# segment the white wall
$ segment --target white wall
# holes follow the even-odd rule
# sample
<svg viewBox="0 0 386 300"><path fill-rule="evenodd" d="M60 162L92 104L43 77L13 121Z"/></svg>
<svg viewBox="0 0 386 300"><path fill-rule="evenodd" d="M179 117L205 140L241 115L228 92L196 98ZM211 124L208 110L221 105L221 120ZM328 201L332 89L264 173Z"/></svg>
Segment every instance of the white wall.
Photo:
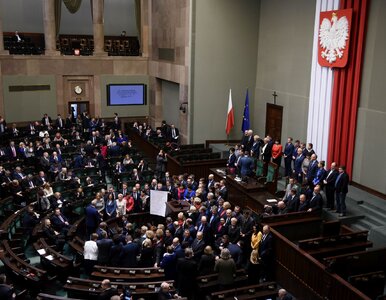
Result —
<svg viewBox="0 0 386 300"><path fill-rule="evenodd" d="M276 91L278 95L276 104L283 106L282 142L285 142L288 135L305 141L307 130L307 121L311 67L314 18L316 5L315 0L293 0L289 1L273 0L261 0L259 32L257 59L257 75L255 95L256 103L254 114L259 117L254 118L254 127L260 135L264 135L265 129L266 102L273 103L272 92Z"/></svg>
<svg viewBox="0 0 386 300"><path fill-rule="evenodd" d="M231 133L230 138L241 138L241 126L246 90L249 86L250 97L251 119L257 118L253 116L254 98L254 88L256 80L257 46L258 35L259 1L253 0L242 0L238 1L230 0L198 0L193 2L195 6L193 20L194 24L192 36L194 37L193 43L192 87L191 85L193 115L192 125L193 143L202 142L208 139L226 139L225 127L227 110L229 89L232 88L233 102L235 113L235 126Z"/></svg>

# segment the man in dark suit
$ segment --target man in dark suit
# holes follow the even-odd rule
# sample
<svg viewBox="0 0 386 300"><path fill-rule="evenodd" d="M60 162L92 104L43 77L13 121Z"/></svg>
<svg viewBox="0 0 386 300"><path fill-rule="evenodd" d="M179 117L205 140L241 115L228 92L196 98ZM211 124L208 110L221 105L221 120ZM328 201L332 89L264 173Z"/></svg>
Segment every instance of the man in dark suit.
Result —
<svg viewBox="0 0 386 300"><path fill-rule="evenodd" d="M307 174L306 175L308 184L311 189L313 189L314 186L313 181L317 175L318 167L317 155L312 153L309 165L307 170Z"/></svg>
<svg viewBox="0 0 386 300"><path fill-rule="evenodd" d="M308 202L305 194L301 194L299 197L299 206L297 211L300 212L304 212L308 210Z"/></svg>
<svg viewBox="0 0 386 300"><path fill-rule="evenodd" d="M303 172L302 165L305 157L301 148L299 147L297 150L297 155L294 160L294 167L293 174L294 176L301 185L303 181Z"/></svg>
<svg viewBox="0 0 386 300"><path fill-rule="evenodd" d="M19 148L16 146L15 145L14 141L11 141L8 148L7 149L7 153L8 159L13 160L17 160L19 157Z"/></svg>
<svg viewBox="0 0 386 300"><path fill-rule="evenodd" d="M238 164L238 168L240 171L240 175L243 177L247 176L251 176L253 172L254 163L252 159L249 155L249 151L244 151L244 156L239 159Z"/></svg>
<svg viewBox="0 0 386 300"><path fill-rule="evenodd" d="M180 296L186 297L189 299L193 299L194 297L196 287L195 285L197 274L197 262L193 258L193 250L190 248L185 248L185 258L179 258L177 262L177 287L179 291Z"/></svg>
<svg viewBox="0 0 386 300"><path fill-rule="evenodd" d="M255 161L259 159L261 153L260 152L261 145L263 142L258 135L255 135L254 137L254 141L251 148L251 156Z"/></svg>
<svg viewBox="0 0 386 300"><path fill-rule="evenodd" d="M259 255L261 259L262 264L263 278L264 281L269 281L273 279L273 263L274 259L273 254L273 237L271 231L270 233L270 228L267 224L263 228L263 234L262 239L260 243L259 250Z"/></svg>
<svg viewBox="0 0 386 300"><path fill-rule="evenodd" d="M346 206L345 202L346 196L348 192L349 177L345 170L346 170L346 166L340 166L339 169L339 173L337 176L335 183L335 190L337 211L340 215L339 216L341 217L346 215Z"/></svg>
<svg viewBox="0 0 386 300"><path fill-rule="evenodd" d="M57 118L55 122L55 128L57 128L59 130L63 129L65 125L65 123L60 114L59 115L58 113Z"/></svg>
<svg viewBox="0 0 386 300"><path fill-rule="evenodd" d="M219 194L223 200L224 199L226 202L228 198L228 193L227 189L225 185L225 180L221 179L223 180L220 180L220 183Z"/></svg>
<svg viewBox="0 0 386 300"><path fill-rule="evenodd" d="M41 186L47 182L48 182L48 180L44 172L45 171L40 171L38 177L36 179L36 184L37 186Z"/></svg>
<svg viewBox="0 0 386 300"><path fill-rule="evenodd" d="M120 256L120 266L127 268L134 268L138 266L137 257L140 253L140 249L138 244L133 242L132 240L132 236L127 234L126 239L126 245L123 246Z"/></svg>
<svg viewBox="0 0 386 300"><path fill-rule="evenodd" d="M285 171L285 176L287 177L292 175L292 157L294 150L294 146L292 142L293 141L292 137L289 137L286 144L284 148L284 153Z"/></svg>
<svg viewBox="0 0 386 300"><path fill-rule="evenodd" d="M201 232L197 232L196 238L194 240L191 247L193 251L194 255L194 258L197 260L195 261L199 261L203 253L205 247L205 243L203 239L203 232L199 231Z"/></svg>
<svg viewBox="0 0 386 300"><path fill-rule="evenodd" d="M97 260L99 265L106 265L109 263L110 259L110 254L111 248L114 244L112 240L113 239L108 238L107 233L106 231L102 231L101 236L102 234L102 239L97 241L98 251L98 258Z"/></svg>
<svg viewBox="0 0 386 300"><path fill-rule="evenodd" d="M167 131L167 135L168 139L170 142L178 144L180 139L179 138L179 132L178 128L176 128L174 124L171 124L169 129Z"/></svg>
<svg viewBox="0 0 386 300"><path fill-rule="evenodd" d="M294 212L298 211L299 203L299 199L297 196L297 190L296 188L292 188L289 195L284 200L285 205L286 203L286 209L287 213Z"/></svg>
<svg viewBox="0 0 386 300"><path fill-rule="evenodd" d="M70 226L68 219L61 213L60 208L56 208L54 214L51 218L51 221L54 229L59 232L65 236L66 236Z"/></svg>
<svg viewBox="0 0 386 300"><path fill-rule="evenodd" d="M320 186L318 185L314 187L313 193L311 198L309 201L309 207L307 211L309 212L313 211L317 211L321 212L323 207L323 199L320 193Z"/></svg>
<svg viewBox="0 0 386 300"><path fill-rule="evenodd" d="M45 113L41 121L42 126L44 126L46 128L50 127L52 123L52 121L51 117L50 117L46 114Z"/></svg>
<svg viewBox="0 0 386 300"><path fill-rule="evenodd" d="M86 233L87 240L89 240L92 233L94 233L99 224L101 220L101 216L96 208L97 200L96 201L95 199L91 201L90 205L86 207L85 212Z"/></svg>
<svg viewBox="0 0 386 300"><path fill-rule="evenodd" d="M332 162L330 170L327 171L327 175L323 182L324 182L327 201L327 208L332 210L334 209L335 201L335 183L338 173L335 162Z"/></svg>
<svg viewBox="0 0 386 300"><path fill-rule="evenodd" d="M116 288L112 288L111 285L110 280L108 279L104 279L101 284L101 288L103 289L103 293L102 291L97 298L97 300L109 300L114 296L119 294L118 290Z"/></svg>

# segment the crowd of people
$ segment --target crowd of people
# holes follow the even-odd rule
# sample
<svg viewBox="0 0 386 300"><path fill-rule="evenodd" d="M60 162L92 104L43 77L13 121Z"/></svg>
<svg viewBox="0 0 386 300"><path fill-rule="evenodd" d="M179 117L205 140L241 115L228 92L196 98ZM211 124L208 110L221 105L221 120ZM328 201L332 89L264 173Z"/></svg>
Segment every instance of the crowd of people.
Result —
<svg viewBox="0 0 386 300"><path fill-rule="evenodd" d="M197 180L193 174L168 174L166 166L167 156L161 150L156 159L156 171L151 180L146 181L142 174L149 169L148 162L143 159L133 160L130 156L134 147L129 139L120 129L120 123L117 114L109 127L84 113L82 122L78 122L70 115L63 121L59 114L55 123L45 114L40 123L33 122L24 130L13 126L9 130L4 119L0 118L0 134L9 141L8 146L0 148L2 165L0 166L1 198L11 195L18 206L28 206L22 223L30 235L37 224L42 223L42 235L59 250L63 249L72 220L72 202L85 200L83 187L96 186L95 194L85 209L86 229L84 251L84 272L89 275L94 265L134 267L159 267L164 269L166 279L175 280L178 294L193 300L197 293L196 276L219 273L218 281L220 288L225 289L233 286L237 269L246 269L250 284L273 280L273 238L268 225L260 228L251 212L229 202L227 189L224 179L216 182L213 174ZM145 224L131 223L130 213L149 212L151 190L167 191L172 199L187 200L191 208L185 213L181 212L174 219L169 216L162 222ZM80 179L73 173L75 169L97 168L100 182L105 184L111 174L119 175L125 171L126 166L130 166L131 182L136 182L131 186L126 182L118 182L117 186L99 187L92 177ZM178 145L179 133L175 127L164 124L161 128L154 130L147 124L134 123L132 130L137 131L144 138L161 138ZM74 191L72 199L63 199L60 192L54 192L51 186L57 182L65 183L66 187ZM240 154L247 156L249 149L245 146L232 152L236 158L234 168L239 168ZM108 221L119 216L119 227L112 231ZM77 153L70 159L63 159L62 155L70 148ZM166 283L159 293L166 297L175 297L167 290ZM121 157L112 166L108 159L113 157ZM36 200L30 197L32 191L36 191ZM287 197L282 201L289 207ZM251 153L256 157L252 149L255 145L251 143ZM266 149L268 145L262 145L262 149ZM23 172L28 168L30 173ZM294 193L291 187L289 194Z"/></svg>
<svg viewBox="0 0 386 300"><path fill-rule="evenodd" d="M318 157L313 148L313 143L304 143L297 140L294 142L292 137L288 138L286 143L283 147L278 139L273 139L269 135L262 139L257 135L253 135L253 130L246 130L240 144L230 148L230 152L227 164L230 172L239 174L242 176L253 176L256 165L256 161L261 159L264 164L263 173L266 174L269 163L275 163L279 168L279 176L282 163L282 159L284 159L283 167L285 176L289 182L285 190L285 194L282 200L274 207L267 207L265 213L285 213L299 211L321 211L324 205L330 210L334 210L340 217L344 217L347 213L345 201L348 191L349 177L345 170L345 166L338 166L336 162L332 162L328 170L326 164L323 160L318 161Z"/></svg>

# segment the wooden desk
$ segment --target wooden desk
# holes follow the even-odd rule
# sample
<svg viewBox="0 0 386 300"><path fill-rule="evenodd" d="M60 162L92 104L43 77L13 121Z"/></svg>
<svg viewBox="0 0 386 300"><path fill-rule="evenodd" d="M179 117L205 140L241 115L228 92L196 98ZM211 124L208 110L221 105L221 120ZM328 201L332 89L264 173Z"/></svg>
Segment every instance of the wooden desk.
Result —
<svg viewBox="0 0 386 300"><path fill-rule="evenodd" d="M114 267L100 266L96 265L98 266L94 266L94 271L91 273L92 277L101 279L107 278L112 280L121 282L122 281L128 281L132 282L139 281L156 281L163 280L165 275L164 274L164 270L159 268L124 268Z"/></svg>
<svg viewBox="0 0 386 300"><path fill-rule="evenodd" d="M188 201L184 200L172 200L167 202L166 203L166 216L176 217L177 216L179 212L186 212L190 209L190 205Z"/></svg>
<svg viewBox="0 0 386 300"><path fill-rule="evenodd" d="M213 175L214 173L215 180L217 181L225 179L228 192L228 199L232 204L241 206L242 207L248 207L256 212L261 212L265 205L271 204L266 199L275 199L275 196L267 191L264 185L258 182L256 179L250 178L248 182L246 183L235 180L236 175L225 175L225 168L211 168L210 170Z"/></svg>

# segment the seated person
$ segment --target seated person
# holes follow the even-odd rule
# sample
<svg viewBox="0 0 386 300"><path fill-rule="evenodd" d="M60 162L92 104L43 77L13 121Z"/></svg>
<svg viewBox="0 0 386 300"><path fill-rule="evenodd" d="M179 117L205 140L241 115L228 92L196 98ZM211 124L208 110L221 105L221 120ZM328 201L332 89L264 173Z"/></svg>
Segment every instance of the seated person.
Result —
<svg viewBox="0 0 386 300"><path fill-rule="evenodd" d="M65 237L57 231L54 230L51 226L51 220L47 218L47 219L44 220L43 231L43 235L46 239L46 240L49 245L56 245L56 247L58 251L62 251L65 243Z"/></svg>
<svg viewBox="0 0 386 300"><path fill-rule="evenodd" d="M53 228L57 231L61 233L62 235L66 236L69 229L70 229L70 225L68 220L61 212L59 208L56 208L54 214L51 218Z"/></svg>

